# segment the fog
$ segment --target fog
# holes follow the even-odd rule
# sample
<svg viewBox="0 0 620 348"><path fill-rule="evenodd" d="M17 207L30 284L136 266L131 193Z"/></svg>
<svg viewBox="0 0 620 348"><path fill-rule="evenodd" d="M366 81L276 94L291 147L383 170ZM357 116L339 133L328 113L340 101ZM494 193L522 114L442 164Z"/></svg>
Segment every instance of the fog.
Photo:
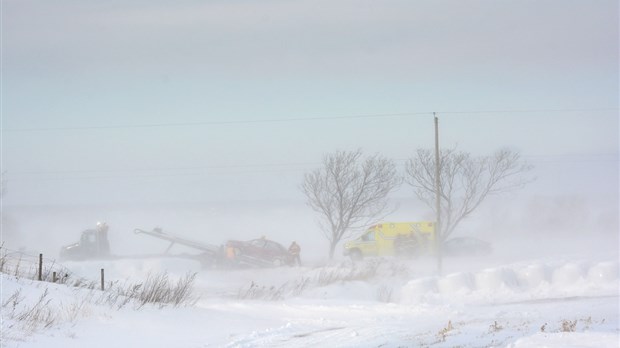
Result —
<svg viewBox="0 0 620 348"><path fill-rule="evenodd" d="M147 230L158 227L169 233L217 246L230 239L247 240L265 236L286 246L295 239L301 246L304 261L317 265L326 263L329 244L317 222L319 216L309 208L299 187L305 173L320 166L323 148L314 150L314 159L301 158L284 165L245 166L243 157L237 158L234 166L138 171L115 169L97 171L63 170L12 175L8 166L2 209L2 239L6 247L55 258L62 246L78 241L81 231L95 227L96 222L105 221L110 227L110 242L113 254L119 256L162 253L168 248L168 242L132 232L136 228ZM458 148L476 155L485 155L504 146L516 149L533 168L527 175L535 179L524 188L490 197L458 227L453 236L472 236L488 241L494 246L497 264L535 257L571 255L575 257L619 257L618 155L613 149L617 142L617 121L614 117L604 117L598 127L604 137L585 144L575 144L569 140L580 126L580 122L568 123L561 113L542 131L532 124L531 132L552 133L562 144L554 143L541 150L531 146L532 139L506 131L503 143L457 127L461 119L448 115L439 119L446 135L442 137L442 146ZM417 200L410 186L404 184L387 198L393 208L383 221L414 221L435 219L431 209ZM368 139L362 132L360 136L345 139L350 148L358 146L368 153L373 151L394 159L402 174L408 150L390 149L391 143L372 147L357 139ZM418 140L410 141L403 137L396 143L424 147L431 146ZM502 119L486 127L492 133L502 133ZM181 246L175 246L170 253L198 253ZM336 251L336 261L343 259L341 242ZM343 241L358 236L359 231L352 231ZM286 158L288 143L282 142L281 148ZM347 132L348 128L339 125L338 132ZM247 157L248 163L256 163L256 157ZM432 131L432 122L426 122L426 128ZM247 148L260 145L248 141ZM136 131L136 140L145 134Z"/></svg>
<svg viewBox="0 0 620 348"><path fill-rule="evenodd" d="M55 256L61 246L78 240L81 231L105 220L110 227L110 241L114 255L162 252L168 243L132 232L136 228L156 228L217 246L229 239L251 239L264 235L285 245L296 239L302 246L302 257L317 263L325 262L328 244L299 188L304 174L319 166L323 155L338 150L360 149L367 154L378 153L396 161L400 171L416 149L434 147L433 111L440 119L440 146L486 156L505 146L519 152L534 168L530 174L537 179L523 189L490 198L461 225L454 235L481 237L495 245L499 254L582 252L618 251L618 39L617 2L569 2L561 1L508 3L481 1L322 3L326 10L312 1L227 4L217 2L177 4L162 2L83 4L67 1L53 4L35 0L3 2L2 168L4 183L2 198L2 239L6 247ZM416 200L411 188L405 184L388 198L397 209L384 217L385 221L434 220L431 210Z"/></svg>
<svg viewBox="0 0 620 348"><path fill-rule="evenodd" d="M287 246L294 240L301 244L304 263L308 265L323 265L327 263L328 242L316 222L317 216L308 206L298 202L218 202L206 204L173 204L117 206L94 205L90 206L27 206L5 207L3 213L3 239L6 248L22 250L32 255L42 252L46 257L57 258L61 246L78 241L82 230L93 228L98 221L106 221L110 227L109 238L113 255L120 257L164 253L169 246L168 242L145 235L132 233L135 228L147 230L159 227L168 233L204 243L219 246L229 239L248 240L265 236ZM521 196L514 194L491 198L459 226L453 236L471 236L490 242L494 249L493 257L486 260L487 266L553 256L580 259L618 259L618 200L615 195L587 196L574 194ZM397 210L385 217L384 221L404 221L433 220L429 209L412 199L392 199L398 206ZM177 245L170 250L170 254L199 254L197 250ZM447 259L446 266L456 270L463 261ZM336 263L343 259L341 242L336 253ZM357 237L360 231L353 231L345 240Z"/></svg>

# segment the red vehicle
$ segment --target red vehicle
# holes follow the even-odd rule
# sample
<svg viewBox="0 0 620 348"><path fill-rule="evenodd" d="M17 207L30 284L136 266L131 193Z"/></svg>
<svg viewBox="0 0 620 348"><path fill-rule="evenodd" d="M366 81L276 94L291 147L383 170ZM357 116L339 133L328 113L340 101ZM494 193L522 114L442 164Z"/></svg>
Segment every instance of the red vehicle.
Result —
<svg viewBox="0 0 620 348"><path fill-rule="evenodd" d="M246 241L229 240L226 244L226 259L234 265L265 266L272 266L293 265L293 257L284 246L276 242L263 238Z"/></svg>

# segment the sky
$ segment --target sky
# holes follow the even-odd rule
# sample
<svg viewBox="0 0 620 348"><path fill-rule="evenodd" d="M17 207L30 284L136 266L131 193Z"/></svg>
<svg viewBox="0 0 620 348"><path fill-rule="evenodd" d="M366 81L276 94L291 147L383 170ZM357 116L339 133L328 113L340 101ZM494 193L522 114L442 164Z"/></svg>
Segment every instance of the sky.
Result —
<svg viewBox="0 0 620 348"><path fill-rule="evenodd" d="M433 147L433 111L439 114L441 147L456 147L483 156L505 146L517 150L538 169L532 191L553 193L600 192L618 197L618 41L618 1L308 1L95 1L2 0L2 168L7 180L2 205L127 204L285 200L304 201L299 189L304 173L317 167L325 153L361 148L366 154L379 153L402 164L419 148Z"/></svg>

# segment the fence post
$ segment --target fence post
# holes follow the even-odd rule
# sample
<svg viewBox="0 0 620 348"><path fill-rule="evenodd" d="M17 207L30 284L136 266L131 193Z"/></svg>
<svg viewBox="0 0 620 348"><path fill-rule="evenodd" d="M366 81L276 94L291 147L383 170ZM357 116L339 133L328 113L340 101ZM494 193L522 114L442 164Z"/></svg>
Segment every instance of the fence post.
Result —
<svg viewBox="0 0 620 348"><path fill-rule="evenodd" d="M57 274L55 270L53 273L53 283L56 283L57 279Z"/></svg>
<svg viewBox="0 0 620 348"><path fill-rule="evenodd" d="M105 290L104 281L104 270L105 269L101 268L101 290L103 291Z"/></svg>
<svg viewBox="0 0 620 348"><path fill-rule="evenodd" d="M42 281L42 270L43 256L41 252L39 255L39 265L38 280L41 281Z"/></svg>

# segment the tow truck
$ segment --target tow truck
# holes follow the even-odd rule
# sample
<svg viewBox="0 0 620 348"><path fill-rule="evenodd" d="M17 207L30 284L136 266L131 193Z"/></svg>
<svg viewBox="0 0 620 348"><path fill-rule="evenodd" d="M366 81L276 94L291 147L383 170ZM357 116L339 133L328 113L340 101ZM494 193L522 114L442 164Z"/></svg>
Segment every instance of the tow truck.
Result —
<svg viewBox="0 0 620 348"><path fill-rule="evenodd" d="M159 227L148 230L137 228L132 231L136 234L146 235L170 242L164 253L135 255L111 255L107 234L107 225L98 224L97 228L84 230L81 235L79 242L61 247L60 260L65 260L120 259L133 259L162 257L185 258L199 261L203 268L220 267L227 268L250 267L273 267L292 264L292 257L285 248L276 242L264 239L245 242L232 240L221 246L200 242L165 232ZM174 245L181 245L200 251L196 254L173 254L169 252Z"/></svg>

